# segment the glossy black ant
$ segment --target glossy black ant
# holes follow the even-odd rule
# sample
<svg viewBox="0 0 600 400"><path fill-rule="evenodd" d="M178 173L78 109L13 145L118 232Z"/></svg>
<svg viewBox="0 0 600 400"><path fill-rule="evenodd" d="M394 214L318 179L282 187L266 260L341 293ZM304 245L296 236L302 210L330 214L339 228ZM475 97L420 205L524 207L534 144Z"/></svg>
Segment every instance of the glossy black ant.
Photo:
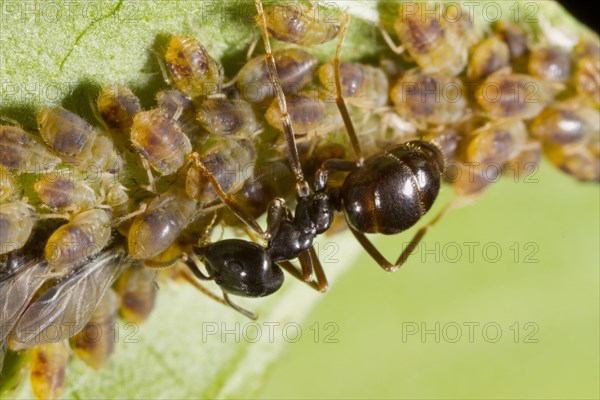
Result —
<svg viewBox="0 0 600 400"><path fill-rule="evenodd" d="M296 180L297 205L293 214L282 198L276 198L269 204L267 212L267 231L262 229L254 218L239 207L228 194L223 191L218 182L202 163L199 156L194 152L190 157L190 161L210 183L221 200L229 209L267 242L267 246L263 247L252 241L233 239L222 240L212 243L204 243L194 247L193 253L185 257L184 261L198 279L205 280L213 280L222 288L224 301L230 306L250 318L255 319L256 315L230 301L229 294L247 297L262 297L272 294L280 288L284 279L282 268L298 279L304 281L317 290L323 292L327 290L328 284L321 264L313 247L313 242L316 236L328 230L333 220L334 205L326 191L322 190L312 192L308 183L305 179L301 167L291 120L271 49L264 12L260 1L256 1L259 24L264 40L266 65L279 103L284 134L288 149L288 158ZM199 257L206 267L207 275L200 271L194 256ZM301 269L300 271L289 261L298 258Z"/></svg>

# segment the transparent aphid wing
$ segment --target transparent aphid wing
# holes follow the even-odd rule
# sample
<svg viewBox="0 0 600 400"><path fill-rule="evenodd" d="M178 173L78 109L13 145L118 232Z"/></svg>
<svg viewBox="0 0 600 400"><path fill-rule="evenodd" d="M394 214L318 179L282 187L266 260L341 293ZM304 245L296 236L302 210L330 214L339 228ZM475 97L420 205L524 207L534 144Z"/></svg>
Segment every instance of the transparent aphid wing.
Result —
<svg viewBox="0 0 600 400"><path fill-rule="evenodd" d="M90 319L100 300L106 291L116 279L124 266L125 253L121 250L107 250L83 266L75 273L48 290L25 311L15 330L17 347L28 348L41 344L58 342L64 340L80 331Z"/></svg>
<svg viewBox="0 0 600 400"><path fill-rule="evenodd" d="M44 275L48 273L50 268L46 261L32 260L24 265L20 266L17 271L0 281L0 342L4 343L15 324L36 292L41 286L45 279Z"/></svg>

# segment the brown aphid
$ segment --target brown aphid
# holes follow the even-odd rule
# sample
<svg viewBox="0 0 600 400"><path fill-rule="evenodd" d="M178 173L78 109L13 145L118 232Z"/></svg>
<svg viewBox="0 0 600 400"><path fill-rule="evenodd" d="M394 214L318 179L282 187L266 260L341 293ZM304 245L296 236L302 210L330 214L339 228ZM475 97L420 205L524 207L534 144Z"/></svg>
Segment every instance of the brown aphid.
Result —
<svg viewBox="0 0 600 400"><path fill-rule="evenodd" d="M443 125L455 123L461 120L465 114L467 103L464 93L464 88L461 79L440 73L427 73L416 70L410 70L401 78L391 90L390 96L399 115L421 129L426 129L428 125Z"/></svg>
<svg viewBox="0 0 600 400"><path fill-rule="evenodd" d="M35 216L33 208L28 204L22 201L12 201L14 202L2 203L0 206L0 254L5 254L23 247L27 242L31 234L35 221Z"/></svg>
<svg viewBox="0 0 600 400"><path fill-rule="evenodd" d="M486 77L492 73L510 64L510 57L509 48L505 42L495 36L491 36L475 46L472 50L467 71L468 78L474 80L478 80Z"/></svg>
<svg viewBox="0 0 600 400"><path fill-rule="evenodd" d="M124 272L119 278L116 285L116 290L120 299L120 313L123 318L128 321L136 324L140 324L144 322L154 308L157 290L155 280L157 272L138 263L133 263L133 265Z"/></svg>
<svg viewBox="0 0 600 400"><path fill-rule="evenodd" d="M343 121L336 105L334 101L323 99L316 97L314 93L308 92L303 92L298 94L286 96L287 104L287 109L292 121L292 125L295 135L299 136L310 135L322 136L343 126ZM272 126L281 131L283 130L283 126L278 102L276 98L266 111L266 121Z"/></svg>
<svg viewBox="0 0 600 400"><path fill-rule="evenodd" d="M566 51L557 47L541 47L531 51L528 64L528 72L533 76L549 82L564 83L571 77L571 55Z"/></svg>
<svg viewBox="0 0 600 400"><path fill-rule="evenodd" d="M386 106L388 99L389 84L387 76L384 71L380 68L358 63L341 62L340 67L340 76L343 95L346 102L357 107L367 109L374 109ZM336 93L334 71L334 62L331 60L319 68L319 78L322 84L331 95L334 100Z"/></svg>
<svg viewBox="0 0 600 400"><path fill-rule="evenodd" d="M131 130L131 140L135 148L150 165L150 166L162 175L169 175L174 173L183 166L192 149L190 141L181 128L174 120L169 118L159 109L141 112L136 115Z"/></svg>
<svg viewBox="0 0 600 400"><path fill-rule="evenodd" d="M84 210L96 206L97 200L96 195L93 189L83 181L75 180L71 178L47 176L39 180L34 185L34 189L43 202L51 208L62 210L68 209L73 210Z"/></svg>
<svg viewBox="0 0 600 400"><path fill-rule="evenodd" d="M103 368L107 363L114 350L116 334L114 325L116 318L118 306L118 299L116 294L113 290L109 288L104 295L83 329L69 339L71 347L79 358L87 365L96 370Z"/></svg>
<svg viewBox="0 0 600 400"><path fill-rule="evenodd" d="M222 69L217 63L208 53L204 47L194 38L185 36L173 36L170 41L165 56L167 67L175 84L179 90L191 98L194 99L207 96L219 92L223 79Z"/></svg>
<svg viewBox="0 0 600 400"><path fill-rule="evenodd" d="M574 50L574 58L575 62L573 79L577 92L591 97L596 102L596 106L600 104L600 45L597 40L587 39L582 38Z"/></svg>
<svg viewBox="0 0 600 400"><path fill-rule="evenodd" d="M18 127L10 126L0 126L0 164L10 169L25 172L32 172L53 169L56 165L60 163L60 159L49 151L42 140Z"/></svg>
<svg viewBox="0 0 600 400"><path fill-rule="evenodd" d="M130 128L133 122L133 117L142 110L138 97L125 85L113 84L106 84L103 88L97 100L97 107L99 112L103 119L110 128L121 130L126 130Z"/></svg>
<svg viewBox="0 0 600 400"><path fill-rule="evenodd" d="M201 151L200 159L202 163L218 182L225 193L232 195L241 189L246 181L254 177L254 168L256 164L257 152L254 144L250 139L225 137L217 135L211 135L208 141ZM213 187L202 173L192 164L187 173L186 180L186 191L188 195L203 205L210 204L218 200L218 196Z"/></svg>
<svg viewBox="0 0 600 400"><path fill-rule="evenodd" d="M506 162L503 168L505 174L512 175L515 182L518 182L537 171L542 155L542 144L538 141L529 141L518 154Z"/></svg>
<svg viewBox="0 0 600 400"><path fill-rule="evenodd" d="M13 175L7 168L0 164L0 204L11 199L17 194L17 184Z"/></svg>
<svg viewBox="0 0 600 400"><path fill-rule="evenodd" d="M578 142L585 142L600 130L600 120L598 116L598 110L590 105L581 98L573 98L568 100L554 103L542 111L532 122L530 128L531 135L545 142L559 144L564 144Z"/></svg>
<svg viewBox="0 0 600 400"><path fill-rule="evenodd" d="M104 171L114 172L120 170L123 162L116 150L112 139L99 129L94 127L77 115L61 107L53 107L41 110L37 116L38 127L42 137L47 146L60 156L63 161L76 164L83 164L88 167L95 167Z"/></svg>
<svg viewBox="0 0 600 400"><path fill-rule="evenodd" d="M47 242L44 250L45 258L52 267L55 272L61 273L65 273L69 272L71 268L87 258L99 253L109 242L111 235L111 211L95 208L74 215L68 223L60 226L57 230L52 233Z"/></svg>
<svg viewBox="0 0 600 400"><path fill-rule="evenodd" d="M202 140L205 136L200 125L196 119L196 109L192 101L182 92L178 90L166 90L158 92L156 96L158 108L169 118L175 121L192 142Z"/></svg>
<svg viewBox="0 0 600 400"><path fill-rule="evenodd" d="M444 19L441 12L432 12L426 3L404 2L400 4L395 24L395 30L402 44L414 61L426 72L438 72L455 75L463 70L467 62L467 44L463 36L458 35L458 30L450 28L452 24Z"/></svg>
<svg viewBox="0 0 600 400"><path fill-rule="evenodd" d="M306 47L310 47L324 43L335 38L339 32L340 26L336 17L332 16L325 12L320 12L318 4L311 8L296 2L289 2L284 5L279 5L265 8L264 11L267 23L267 28L270 35L274 38L280 41L297 44ZM257 21L263 17L257 16Z"/></svg>
<svg viewBox="0 0 600 400"><path fill-rule="evenodd" d="M136 216L129 230L128 237L128 246L131 257L135 259L150 259L163 251L175 241L183 230L190 222L196 208L196 202L187 195L182 189L171 189L152 200L145 211L141 214Z"/></svg>
<svg viewBox="0 0 600 400"><path fill-rule="evenodd" d="M293 48L273 52L273 54L282 88L285 94L297 93L313 79L318 63L318 59L314 56L302 50ZM264 54L250 59L238 72L236 84L242 98L247 101L254 104L268 101L274 98L274 90L271 82L266 64Z"/></svg>
<svg viewBox="0 0 600 400"><path fill-rule="evenodd" d="M460 160L478 166L482 166L493 163L498 165L502 165L510 159L514 157L521 151L527 140L528 135L526 126L521 120L502 120L493 122L487 124L473 132L464 140L465 151Z"/></svg>
<svg viewBox="0 0 600 400"><path fill-rule="evenodd" d="M496 164L491 164L480 167L476 167L472 165L467 165L460 163L453 163L450 169L453 172L447 171L453 175L446 179L453 184L453 188L456 194L460 196L466 196L480 193L490 185L500 179L502 168Z"/></svg>
<svg viewBox="0 0 600 400"><path fill-rule="evenodd" d="M495 25L495 34L506 43L508 47L511 61L524 55L528 51L527 38L527 33L523 28L516 23L508 20L501 20Z"/></svg>
<svg viewBox="0 0 600 400"><path fill-rule="evenodd" d="M551 101L552 96L545 83L540 80L525 74L516 74L508 73L504 70L500 70L488 77L478 88L475 95L478 103L484 111L492 117L501 118L528 119L536 117L546 106Z"/></svg>
<svg viewBox="0 0 600 400"><path fill-rule="evenodd" d="M63 394L66 384L65 375L69 357L69 348L65 342L59 342L36 346L32 351L31 359L30 363L31 367L30 379L32 392L37 399L59 399Z"/></svg>
<svg viewBox="0 0 600 400"><path fill-rule="evenodd" d="M551 143L543 143L544 154L548 160L562 171L583 181L600 181L600 158L598 142L589 144L581 143L572 143L563 145Z"/></svg>
<svg viewBox="0 0 600 400"><path fill-rule="evenodd" d="M228 135L245 134L249 136L262 129L262 124L257 118L251 104L243 100L236 100L218 97L205 100L198 108L197 119L204 129L213 134Z"/></svg>

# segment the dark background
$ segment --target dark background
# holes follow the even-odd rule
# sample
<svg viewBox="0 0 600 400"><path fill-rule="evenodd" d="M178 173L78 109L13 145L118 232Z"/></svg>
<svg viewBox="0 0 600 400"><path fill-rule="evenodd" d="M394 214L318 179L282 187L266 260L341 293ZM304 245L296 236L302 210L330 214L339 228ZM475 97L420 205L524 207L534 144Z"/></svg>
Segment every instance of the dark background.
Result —
<svg viewBox="0 0 600 400"><path fill-rule="evenodd" d="M595 9L593 3L588 1L587 2L570 0L560 0L559 2L574 16L580 21L585 23L589 27L598 33L598 24L599 16Z"/></svg>

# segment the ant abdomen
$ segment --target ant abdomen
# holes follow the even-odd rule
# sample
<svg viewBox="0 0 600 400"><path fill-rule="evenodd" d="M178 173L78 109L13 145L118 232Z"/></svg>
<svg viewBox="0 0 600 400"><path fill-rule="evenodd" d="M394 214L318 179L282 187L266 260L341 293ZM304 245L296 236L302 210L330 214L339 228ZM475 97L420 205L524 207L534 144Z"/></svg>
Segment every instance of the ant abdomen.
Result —
<svg viewBox="0 0 600 400"><path fill-rule="evenodd" d="M355 230L365 233L395 234L410 228L428 211L433 204L439 192L444 165L443 157L439 150L429 143L417 140L394 146L365 160L365 164L349 174L345 180L341 192L342 200L348 222Z"/></svg>
<svg viewBox="0 0 600 400"><path fill-rule="evenodd" d="M196 253L200 256L204 262L208 273L225 292L230 294L247 297L263 297L272 294L282 286L284 279L283 271L277 265L273 263L265 248L253 242L236 239L226 239L194 249Z"/></svg>

